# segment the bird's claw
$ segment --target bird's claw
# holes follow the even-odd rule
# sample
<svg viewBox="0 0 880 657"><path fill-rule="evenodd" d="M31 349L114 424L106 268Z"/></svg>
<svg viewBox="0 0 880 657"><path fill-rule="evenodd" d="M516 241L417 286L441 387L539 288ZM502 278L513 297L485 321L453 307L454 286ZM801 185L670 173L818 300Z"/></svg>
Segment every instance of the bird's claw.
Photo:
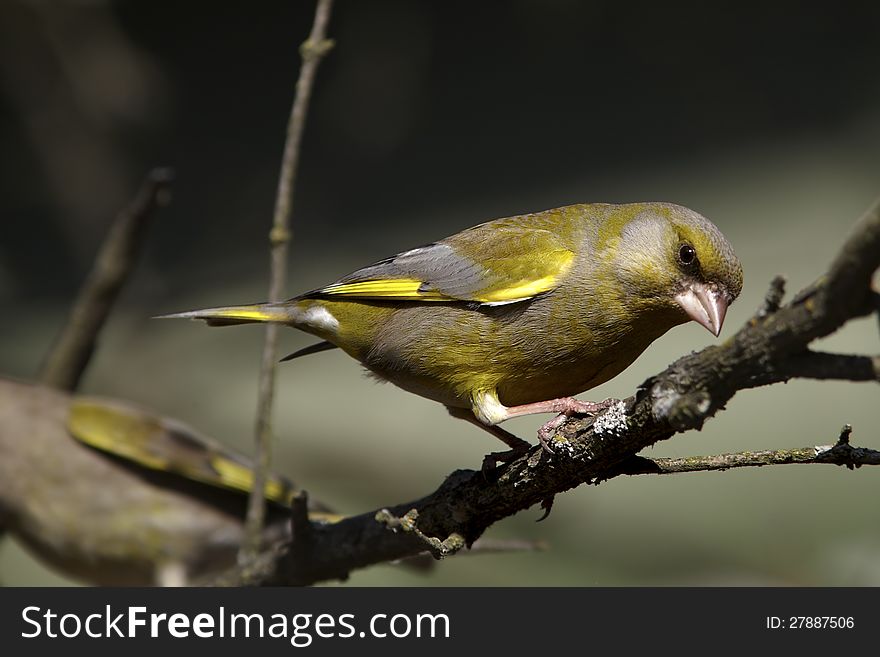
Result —
<svg viewBox="0 0 880 657"><path fill-rule="evenodd" d="M540 518L535 522L541 522L547 518L548 518L552 510L554 501L555 499L555 495L551 495L548 497L543 499L541 503L541 507L544 512Z"/></svg>
<svg viewBox="0 0 880 657"><path fill-rule="evenodd" d="M554 455L554 451L550 444L554 436L557 429L566 421L568 417L565 413L562 413L550 420L540 427L537 434L539 442L546 453L550 455Z"/></svg>

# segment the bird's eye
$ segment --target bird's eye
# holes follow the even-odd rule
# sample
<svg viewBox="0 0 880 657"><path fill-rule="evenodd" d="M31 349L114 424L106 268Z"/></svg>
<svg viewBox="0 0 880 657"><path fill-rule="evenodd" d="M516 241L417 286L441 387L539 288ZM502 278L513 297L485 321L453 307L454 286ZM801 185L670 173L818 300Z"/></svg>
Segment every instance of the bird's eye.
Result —
<svg viewBox="0 0 880 657"><path fill-rule="evenodd" d="M686 266L693 264L696 258L696 251L690 244L684 244L679 248L678 255L679 261Z"/></svg>

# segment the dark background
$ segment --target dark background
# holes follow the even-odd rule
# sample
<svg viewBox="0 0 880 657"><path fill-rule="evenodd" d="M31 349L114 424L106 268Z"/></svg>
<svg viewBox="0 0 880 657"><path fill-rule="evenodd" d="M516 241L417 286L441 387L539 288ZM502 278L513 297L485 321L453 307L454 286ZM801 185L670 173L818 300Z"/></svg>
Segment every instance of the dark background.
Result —
<svg viewBox="0 0 880 657"><path fill-rule="evenodd" d="M289 294L312 288L366 263L494 217L579 202L661 200L687 204L712 218L731 239L746 268L746 289L729 315L726 336L750 315L773 273L787 273L794 289L819 274L858 215L880 191L880 4L574 2L410 2L338 0L329 32L338 44L319 69L296 191ZM225 441L248 449L262 331L253 327L213 331L191 324L148 322L151 315L194 307L261 300L266 295L268 234L284 132L299 64L297 47L310 31L313 2L260 3L1 0L0 22L0 372L33 378L112 217L154 164L172 165L178 173L171 206L158 217L146 254L84 383L85 391L130 399L187 421ZM389 568L373 569L352 583L595 584L735 583L880 584L877 475L868 468L852 473L829 468L776 468L720 474L621 480L561 497L551 520L535 527L531 511L499 525L494 534L547 540L550 553L453 559L426 579ZM441 408L387 386L372 386L342 354L323 354L283 368L279 384L277 466L347 513L417 497L431 490L455 467L475 467L493 444L477 431L448 419ZM742 394L700 434L678 438L651 454L683 455L831 443L843 421L855 423L854 443L876 447L876 386L799 382ZM586 397L627 396L635 385L682 353L711 342L707 332L689 325L662 339L625 374ZM877 353L876 325L864 320L827 342L826 348ZM3 578L14 583L56 581L29 565ZM0 569L26 559L13 547L0 548ZM295 349L309 340L290 331L282 348ZM522 419L511 425L528 437L538 422Z"/></svg>

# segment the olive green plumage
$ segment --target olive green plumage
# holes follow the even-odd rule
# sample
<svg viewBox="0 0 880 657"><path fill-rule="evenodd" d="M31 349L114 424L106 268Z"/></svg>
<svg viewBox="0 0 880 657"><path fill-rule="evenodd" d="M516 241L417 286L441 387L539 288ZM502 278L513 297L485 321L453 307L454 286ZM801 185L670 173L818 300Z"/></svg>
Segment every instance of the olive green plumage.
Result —
<svg viewBox="0 0 880 657"><path fill-rule="evenodd" d="M489 426L520 413L511 407L530 404L528 412L548 412L550 407L531 407L534 403L578 394L611 379L629 365L653 341L675 325L694 319L717 335L727 307L741 292L743 271L728 241L712 223L692 210L668 203L640 203L624 205L594 204L576 205L491 221L353 272L336 282L283 303L218 308L173 315L207 320L214 324L266 321L282 322L311 333L343 349L377 377L456 409L471 409L478 420Z"/></svg>

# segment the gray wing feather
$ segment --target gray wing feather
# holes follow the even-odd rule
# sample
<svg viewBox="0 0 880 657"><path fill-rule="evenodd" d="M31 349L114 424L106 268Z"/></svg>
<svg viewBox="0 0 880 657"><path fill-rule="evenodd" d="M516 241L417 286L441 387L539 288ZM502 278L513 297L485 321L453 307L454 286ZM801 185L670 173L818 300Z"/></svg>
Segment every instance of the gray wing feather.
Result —
<svg viewBox="0 0 880 657"><path fill-rule="evenodd" d="M414 278L423 281L423 289L435 290L453 298L468 299L471 294L486 287L493 279L491 272L469 258L458 253L449 245L442 243L435 243L410 250L356 271L339 280L339 284L370 280L376 280L400 278Z"/></svg>

